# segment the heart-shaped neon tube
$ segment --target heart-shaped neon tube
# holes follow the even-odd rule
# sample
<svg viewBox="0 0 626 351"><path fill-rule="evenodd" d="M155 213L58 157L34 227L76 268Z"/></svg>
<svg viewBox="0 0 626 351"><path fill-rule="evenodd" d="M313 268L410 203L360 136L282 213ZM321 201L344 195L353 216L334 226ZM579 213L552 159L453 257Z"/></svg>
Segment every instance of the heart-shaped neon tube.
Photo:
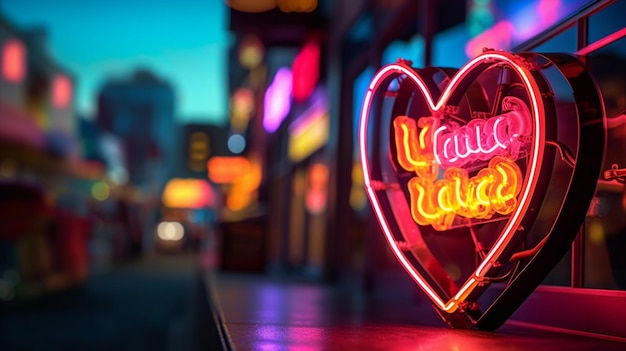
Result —
<svg viewBox="0 0 626 351"><path fill-rule="evenodd" d="M454 313L494 265L512 238L529 206L531 196L537 183L543 154L545 136L544 127L544 113L540 90L525 62L514 55L503 52L486 52L468 62L454 75L435 102L425 82L409 67L403 64L393 64L385 66L375 74L365 96L359 122L359 147L366 191L376 216L391 249L398 260L413 279L431 299L439 309L448 313ZM429 109L435 113L443 111L453 93L470 73L496 63L508 65L521 80L521 84L528 93L530 117L529 127L531 131L525 175L517 197L517 204L501 233L472 275L456 292L453 296L447 297L440 295L418 270L416 270L397 244L396 239L380 202L378 192L380 187L375 185L381 181L373 179L368 158L368 135L369 115L375 92L394 77L405 77L411 80L422 94ZM418 143L428 147L428 138L420 138L418 134ZM504 195L504 187L495 187L501 191ZM484 199L482 194L479 198Z"/></svg>

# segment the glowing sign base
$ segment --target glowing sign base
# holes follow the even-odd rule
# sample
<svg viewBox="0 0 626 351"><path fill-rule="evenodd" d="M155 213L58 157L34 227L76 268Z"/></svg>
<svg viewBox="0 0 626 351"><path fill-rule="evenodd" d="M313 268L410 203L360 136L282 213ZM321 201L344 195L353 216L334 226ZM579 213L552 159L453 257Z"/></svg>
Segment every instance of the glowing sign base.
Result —
<svg viewBox="0 0 626 351"><path fill-rule="evenodd" d="M366 192L390 248L405 270L430 299L443 319L452 327L494 329L504 322L545 277L568 249L584 218L600 170L605 137L603 106L594 82L576 58L566 54L514 54L488 50L455 72L431 67L417 72L403 62L383 67L374 77L365 96L359 127L359 141ZM495 282L504 283L503 291L492 287Z"/></svg>

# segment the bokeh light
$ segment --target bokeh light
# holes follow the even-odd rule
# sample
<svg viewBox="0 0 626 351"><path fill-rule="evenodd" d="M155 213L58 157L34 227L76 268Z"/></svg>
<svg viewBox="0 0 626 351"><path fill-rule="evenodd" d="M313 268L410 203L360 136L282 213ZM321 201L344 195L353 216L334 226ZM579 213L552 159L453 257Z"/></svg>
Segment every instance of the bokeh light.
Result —
<svg viewBox="0 0 626 351"><path fill-rule="evenodd" d="M264 47L262 43L256 35L250 34L243 39L239 47L238 56L239 62L242 67L250 69L257 67L262 63L264 56Z"/></svg>
<svg viewBox="0 0 626 351"><path fill-rule="evenodd" d="M26 69L26 51L24 45L19 41L15 39L10 39L4 45L2 51L2 75L7 81L15 83L22 81L25 75Z"/></svg>
<svg viewBox="0 0 626 351"><path fill-rule="evenodd" d="M292 73L290 69L285 67L278 68L278 70L271 84L266 91L264 99L264 108L263 125L266 131L271 132L269 133L276 131L282 122L287 116L291 108L292 77Z"/></svg>
<svg viewBox="0 0 626 351"><path fill-rule="evenodd" d="M184 235L184 229L181 223L177 222L169 222L161 222L157 227L157 233L160 239L168 241L178 241L182 239Z"/></svg>
<svg viewBox="0 0 626 351"><path fill-rule="evenodd" d="M239 154L243 152L245 150L246 146L246 141L244 137L242 135L238 134L232 134L228 139L227 144L229 151L230 151L234 154Z"/></svg>
<svg viewBox="0 0 626 351"><path fill-rule="evenodd" d="M60 74L54 76L52 87L52 102L55 107L60 108L68 108L72 100L72 84L70 80L67 76Z"/></svg>
<svg viewBox="0 0 626 351"><path fill-rule="evenodd" d="M105 183L101 181L100 181L93 184L91 192L92 192L92 196L97 200L99 201L103 201L110 197L110 190L109 186Z"/></svg>

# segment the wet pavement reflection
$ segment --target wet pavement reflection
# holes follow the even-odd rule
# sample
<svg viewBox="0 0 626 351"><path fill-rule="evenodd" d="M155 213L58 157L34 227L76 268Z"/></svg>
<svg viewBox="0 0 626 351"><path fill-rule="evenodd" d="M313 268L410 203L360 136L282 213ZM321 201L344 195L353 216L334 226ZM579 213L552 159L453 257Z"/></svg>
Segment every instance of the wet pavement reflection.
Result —
<svg viewBox="0 0 626 351"><path fill-rule="evenodd" d="M232 348L239 350L430 350L470 351L499 350L626 350L626 344L574 335L555 333L520 327L510 322L495 332L472 330L453 330L444 325L425 299L418 296L412 301L401 298L391 298L379 295L368 295L351 287L326 286L300 280L228 273L213 274L208 281L212 288L214 302L221 310L224 325Z"/></svg>

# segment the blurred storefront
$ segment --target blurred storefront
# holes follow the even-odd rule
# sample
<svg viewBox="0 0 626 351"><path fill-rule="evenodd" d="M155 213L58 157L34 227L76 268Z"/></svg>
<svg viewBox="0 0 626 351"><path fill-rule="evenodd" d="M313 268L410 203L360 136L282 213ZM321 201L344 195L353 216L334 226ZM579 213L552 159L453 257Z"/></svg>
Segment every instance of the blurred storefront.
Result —
<svg viewBox="0 0 626 351"><path fill-rule="evenodd" d="M325 257L325 217L328 164L325 154L330 121L328 99L325 78L325 63L322 59L326 44L324 27L328 8L315 0L272 5L270 11L260 13L240 3L230 9L230 29L235 35L235 44L231 49L229 68L231 99L231 135L244 135L246 142L244 149L230 151L250 165L248 175L229 187L225 198L224 257L226 267L265 271L306 273L318 278L322 274ZM209 163L209 177L213 171Z"/></svg>
<svg viewBox="0 0 626 351"><path fill-rule="evenodd" d="M4 301L35 296L69 287L84 281L88 273L89 263L87 241L91 226L83 201L85 195L72 187L76 181L86 176L91 167L84 167L79 140L73 103L73 88L75 83L70 73L51 58L46 49L45 31L41 29L27 31L14 26L4 18L0 18L0 197L0 220L3 224L0 233L0 300ZM94 171L98 173L100 168L96 166Z"/></svg>

